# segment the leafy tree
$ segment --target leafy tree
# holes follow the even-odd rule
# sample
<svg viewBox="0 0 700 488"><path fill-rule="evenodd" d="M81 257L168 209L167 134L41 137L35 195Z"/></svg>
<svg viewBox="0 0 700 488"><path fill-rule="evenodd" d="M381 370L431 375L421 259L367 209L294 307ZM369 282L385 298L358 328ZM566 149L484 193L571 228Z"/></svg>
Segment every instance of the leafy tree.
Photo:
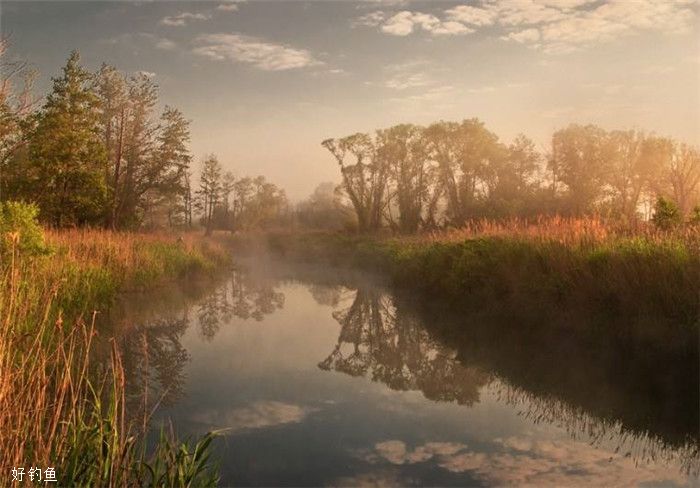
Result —
<svg viewBox="0 0 700 488"><path fill-rule="evenodd" d="M106 152L100 136L99 125L98 99L92 87L92 76L79 65L79 54L75 50L69 58L61 77L53 79L53 87L39 116L37 125L30 136L28 165L25 177L27 197L37 203L43 220L57 227L72 225L99 224L103 221L105 205L108 200L108 192L105 178Z"/></svg>
<svg viewBox="0 0 700 488"><path fill-rule="evenodd" d="M656 226L661 229L668 230L674 228L682 223L682 216L677 205L674 202L663 197L659 197L655 205L654 214L652 219Z"/></svg>
<svg viewBox="0 0 700 488"><path fill-rule="evenodd" d="M602 195L607 169L604 157L605 132L598 127L592 125L582 126L573 124L566 128L555 132L552 138L552 152L551 167L556 168L559 180L567 186L567 196L570 212L577 214L587 213L594 209L594 205Z"/></svg>
<svg viewBox="0 0 700 488"><path fill-rule="evenodd" d="M429 169L429 154L425 142L422 128L411 124L402 124L377 132L377 157L381 165L388 168L388 173L391 193L388 198L395 198L399 212L399 229L405 233L412 233L417 231L422 220L422 215L426 201L429 197L430 174Z"/></svg>
<svg viewBox="0 0 700 488"><path fill-rule="evenodd" d="M200 176L199 190L197 192L197 207L202 213L207 236L211 234L213 230L213 226L214 210L219 203L222 197L222 170L221 165L215 155L211 154L203 161L202 170Z"/></svg>
<svg viewBox="0 0 700 488"><path fill-rule="evenodd" d="M389 173L388 167L382 159L378 158L375 143L368 134L357 133L341 139L327 139L321 143L335 158L340 168L343 182L343 188L350 200L356 213L358 222L358 231L363 232L376 230L381 226L384 207L386 203L385 194Z"/></svg>

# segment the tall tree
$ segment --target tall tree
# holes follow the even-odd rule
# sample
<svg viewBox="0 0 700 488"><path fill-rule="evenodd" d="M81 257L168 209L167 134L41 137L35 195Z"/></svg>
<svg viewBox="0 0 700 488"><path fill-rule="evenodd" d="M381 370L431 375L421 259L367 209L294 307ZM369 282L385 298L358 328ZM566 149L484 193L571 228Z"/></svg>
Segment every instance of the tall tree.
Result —
<svg viewBox="0 0 700 488"><path fill-rule="evenodd" d="M215 155L211 154L204 159L200 179L199 190L197 191L198 201L198 207L202 213L207 236L211 234L213 230L213 224L214 210L219 203L222 195L222 170L221 165Z"/></svg>
<svg viewBox="0 0 700 488"><path fill-rule="evenodd" d="M377 157L381 164L388 168L393 194L396 200L399 212L399 229L405 233L412 233L417 231L421 223L424 206L429 197L429 157L423 134L423 128L409 124L403 124L383 130L377 131Z"/></svg>
<svg viewBox="0 0 700 488"><path fill-rule="evenodd" d="M335 158L340 168L343 181L343 187L349 198L357 215L359 232L376 230L381 226L383 210L386 202L385 194L389 172L385 162L377 158L375 143L369 135L358 133L341 139L327 139L321 143Z"/></svg>
<svg viewBox="0 0 700 488"><path fill-rule="evenodd" d="M661 171L661 191L669 195L676 203L683 218L687 217L694 205L699 204L700 180L700 151L696 148L683 143L667 140L664 145L664 165Z"/></svg>
<svg viewBox="0 0 700 488"><path fill-rule="evenodd" d="M42 219L58 227L69 225L98 224L103 220L107 193L104 170L106 163L106 156L99 129L98 99L92 87L92 76L80 66L78 53L74 51L70 56L61 77L53 79L53 88L44 105L36 128L31 135L29 150L30 166L27 172L27 188L32 199L39 204Z"/></svg>
<svg viewBox="0 0 700 488"><path fill-rule="evenodd" d="M8 183L16 187L23 175L22 161L26 161L27 134L32 130L32 125L35 121L32 116L37 101L32 94L33 84L36 73L26 61L11 59L8 52L10 46L8 38L0 38L0 202L8 196L6 189Z"/></svg>
<svg viewBox="0 0 700 488"><path fill-rule="evenodd" d="M555 132L552 138L552 148L551 165L557 168L559 180L566 185L570 212L581 214L591 211L602 195L608 169L605 163L604 154L606 138L605 131L593 125L582 126L573 124L566 128Z"/></svg>

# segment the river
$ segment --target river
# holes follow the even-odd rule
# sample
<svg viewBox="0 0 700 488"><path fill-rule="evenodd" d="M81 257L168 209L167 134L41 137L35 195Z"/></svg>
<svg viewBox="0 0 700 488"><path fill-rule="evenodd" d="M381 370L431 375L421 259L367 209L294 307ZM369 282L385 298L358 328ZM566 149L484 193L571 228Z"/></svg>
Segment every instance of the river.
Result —
<svg viewBox="0 0 700 488"><path fill-rule="evenodd" d="M214 429L227 429L214 443L224 485L449 485L470 486L514 484L572 486L650 485L679 486L698 485L698 372L696 343L671 356L625 348L608 339L583 343L564 331L544 341L536 326L519 323L517 315L497 321L480 314L450 314L440 306L424 307L416 297L396 292L376 277L346 271L248 262L241 264L214 285L178 289L158 298L144 298L122 306L115 324L121 338L130 389L130 413L155 410L152 426L171 425L179 437L197 436Z"/></svg>

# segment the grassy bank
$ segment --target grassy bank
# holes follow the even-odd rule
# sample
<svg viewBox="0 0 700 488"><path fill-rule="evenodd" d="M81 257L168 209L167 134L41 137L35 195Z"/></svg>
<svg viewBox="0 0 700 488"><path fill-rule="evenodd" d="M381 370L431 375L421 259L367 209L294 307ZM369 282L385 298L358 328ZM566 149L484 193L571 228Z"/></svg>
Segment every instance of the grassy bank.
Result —
<svg viewBox="0 0 700 488"><path fill-rule="evenodd" d="M430 296L438 296L457 306L485 306L489 304L514 309L533 315L543 314L553 308L574 311L580 310L603 317L624 317L620 324L638 323L648 328L671 327L698 327L700 303L700 231L696 228L667 234L648 227L626 229L609 227L596 220L551 219L533 223L513 221L502 224L478 222L459 230L405 238L360 236L340 234L271 234L264 237L270 250L291 259L355 266L388 274L396 285L420 291Z"/></svg>
<svg viewBox="0 0 700 488"><path fill-rule="evenodd" d="M13 232L0 254L0 484L11 484L11 468L53 467L60 484L112 486L151 485L186 486L193 484L213 484L217 478L207 462L208 437L196 445L180 445L166 435L153 456L145 453L139 432L131 426L124 406L125 382L119 349L113 344L109 361L95 361L93 353L99 334L94 325L96 313L106 310L119 293L139 290L197 273L208 273L228 262L228 251L222 244L193 235L143 235L84 230L48 232L39 252L22 247L22 234Z"/></svg>

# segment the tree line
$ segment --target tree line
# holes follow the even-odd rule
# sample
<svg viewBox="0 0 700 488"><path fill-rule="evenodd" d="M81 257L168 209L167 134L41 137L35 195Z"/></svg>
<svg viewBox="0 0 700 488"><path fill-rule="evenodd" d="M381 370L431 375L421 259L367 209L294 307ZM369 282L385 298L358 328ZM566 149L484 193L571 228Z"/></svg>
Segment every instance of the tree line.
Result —
<svg viewBox="0 0 700 488"><path fill-rule="evenodd" d="M354 211L359 231L372 231L384 226L407 233L449 225L458 226L471 219L484 218L528 217L546 214L579 215L594 213L630 221L644 218L644 208L656 207L656 213L671 218L664 221L700 220L700 152L696 148L669 138L634 130L605 130L594 125L572 125L553 133L549 152L539 151L531 139L521 134L510 144L505 144L477 118L455 122L440 121L426 127L403 123L371 134L359 133L321 142L338 164L342 179L341 188Z"/></svg>
<svg viewBox="0 0 700 488"><path fill-rule="evenodd" d="M160 111L156 110L159 100L158 88L150 76L142 73L129 75L105 63L93 74L81 66L78 52L72 52L60 76L52 78L52 87L40 107L32 92L32 84L35 74L26 62L8 61L6 39L0 42L0 63L4 71L0 82L0 201L22 201L37 205L41 222L54 227L83 226L101 226L117 229L144 227L191 227L196 216L210 233L214 228L247 228L267 224L286 203L285 193L261 177L235 178L232 173L225 173L214 154L204 158L198 182L193 181L192 156L189 148L190 123L179 109L167 105Z"/></svg>

